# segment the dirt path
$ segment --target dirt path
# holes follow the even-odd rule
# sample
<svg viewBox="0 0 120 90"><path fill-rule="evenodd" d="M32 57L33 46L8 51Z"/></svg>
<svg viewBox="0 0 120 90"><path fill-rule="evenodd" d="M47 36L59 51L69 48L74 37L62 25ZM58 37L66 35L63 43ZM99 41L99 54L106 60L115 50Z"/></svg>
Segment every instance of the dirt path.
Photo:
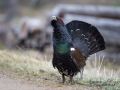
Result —
<svg viewBox="0 0 120 90"><path fill-rule="evenodd" d="M44 87L39 87L35 85L30 84L30 83L22 79L14 79L4 75L0 74L0 90L45 90L48 88Z"/></svg>
<svg viewBox="0 0 120 90"><path fill-rule="evenodd" d="M69 85L65 85L59 84L59 85L56 83L51 83L50 85L50 82L44 85L37 85L33 84L28 81L25 80L21 78L12 78L2 74L0 74L0 90L87 90L85 89L81 89L80 87L72 85L73 86ZM41 82L40 84L42 84Z"/></svg>

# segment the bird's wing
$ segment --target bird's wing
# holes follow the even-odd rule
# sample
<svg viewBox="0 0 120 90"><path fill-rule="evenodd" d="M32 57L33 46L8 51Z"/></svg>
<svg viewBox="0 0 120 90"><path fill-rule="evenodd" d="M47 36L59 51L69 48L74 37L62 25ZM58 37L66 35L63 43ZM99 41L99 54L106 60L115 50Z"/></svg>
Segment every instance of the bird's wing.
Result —
<svg viewBox="0 0 120 90"><path fill-rule="evenodd" d="M83 55L78 48L73 47L71 47L75 49L70 51L72 52L70 53L73 61L75 65L77 68L77 69L81 69L80 68L85 66L86 65L84 56Z"/></svg>
<svg viewBox="0 0 120 90"><path fill-rule="evenodd" d="M97 52L102 50L105 49L105 43L103 38L99 31L98 31L96 27L92 26L92 25L82 21L73 20L75 21L71 21L70 23L66 24L66 29L67 27L68 32L72 38L73 44L73 46L77 47L83 54L86 58L90 55Z"/></svg>

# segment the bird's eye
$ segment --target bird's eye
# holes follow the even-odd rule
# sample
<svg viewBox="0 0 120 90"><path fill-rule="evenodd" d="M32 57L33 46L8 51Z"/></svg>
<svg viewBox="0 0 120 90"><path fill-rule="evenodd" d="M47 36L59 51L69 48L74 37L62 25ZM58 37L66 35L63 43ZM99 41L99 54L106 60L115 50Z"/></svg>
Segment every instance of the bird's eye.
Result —
<svg viewBox="0 0 120 90"><path fill-rule="evenodd" d="M59 18L58 21L62 23L63 21L63 20Z"/></svg>

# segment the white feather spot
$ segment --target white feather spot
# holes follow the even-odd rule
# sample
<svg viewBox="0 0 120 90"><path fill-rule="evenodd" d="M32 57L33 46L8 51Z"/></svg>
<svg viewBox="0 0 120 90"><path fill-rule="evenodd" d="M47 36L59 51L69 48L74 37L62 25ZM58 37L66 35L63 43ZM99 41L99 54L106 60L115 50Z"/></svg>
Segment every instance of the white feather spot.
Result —
<svg viewBox="0 0 120 90"><path fill-rule="evenodd" d="M75 30L77 31L81 30L79 29Z"/></svg>
<svg viewBox="0 0 120 90"><path fill-rule="evenodd" d="M71 47L73 48L70 48L71 51L75 51L75 48Z"/></svg>

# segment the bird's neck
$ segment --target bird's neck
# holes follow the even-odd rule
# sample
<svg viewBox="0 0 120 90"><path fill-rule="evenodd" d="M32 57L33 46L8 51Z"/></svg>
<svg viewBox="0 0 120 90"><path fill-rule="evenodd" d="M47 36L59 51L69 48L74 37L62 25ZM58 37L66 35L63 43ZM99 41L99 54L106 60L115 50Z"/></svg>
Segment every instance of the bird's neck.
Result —
<svg viewBox="0 0 120 90"><path fill-rule="evenodd" d="M53 40L54 52L57 53L64 54L68 52L69 52L72 40L71 41L71 37L67 31L66 27L64 27L61 29L54 28L53 35Z"/></svg>
<svg viewBox="0 0 120 90"><path fill-rule="evenodd" d="M63 30L60 30L56 28L54 28L53 35L53 42L57 42L66 43L71 43L72 42L71 37L67 31L66 27L65 29L64 27Z"/></svg>

